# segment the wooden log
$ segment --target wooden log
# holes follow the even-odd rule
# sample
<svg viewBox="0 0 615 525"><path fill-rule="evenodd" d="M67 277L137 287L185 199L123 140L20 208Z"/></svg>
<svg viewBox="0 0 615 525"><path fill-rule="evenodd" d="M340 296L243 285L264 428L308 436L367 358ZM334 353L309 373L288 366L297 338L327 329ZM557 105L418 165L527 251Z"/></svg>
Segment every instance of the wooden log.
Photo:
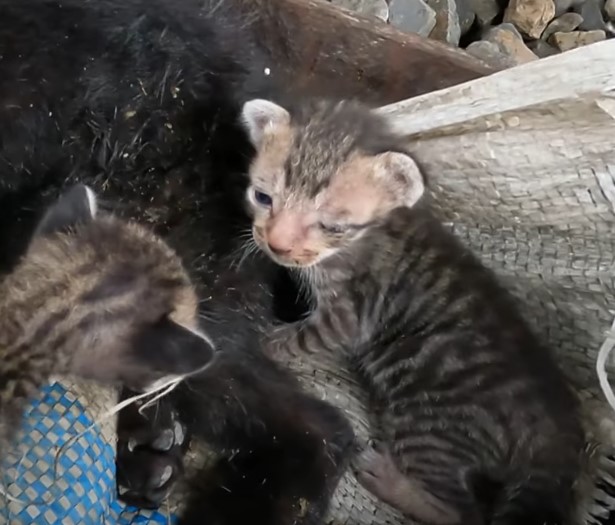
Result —
<svg viewBox="0 0 615 525"><path fill-rule="evenodd" d="M281 78L291 90L305 91L315 94L356 97L369 103L383 105L454 85L486 75L494 71L464 52L442 43L399 31L379 20L360 16L320 0L234 0L245 13L260 43L269 51L271 58L271 73Z"/></svg>

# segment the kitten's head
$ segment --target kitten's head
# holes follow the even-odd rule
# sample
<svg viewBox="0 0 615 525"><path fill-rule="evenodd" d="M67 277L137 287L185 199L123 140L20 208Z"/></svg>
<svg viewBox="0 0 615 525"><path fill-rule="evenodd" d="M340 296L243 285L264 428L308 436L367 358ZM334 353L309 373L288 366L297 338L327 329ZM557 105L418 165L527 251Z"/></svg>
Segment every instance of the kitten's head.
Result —
<svg viewBox="0 0 615 525"><path fill-rule="evenodd" d="M248 200L253 213L253 235L257 244L280 264L291 267L309 267L345 249L362 236L367 229L385 219L394 208L414 206L424 192L423 177L416 164L404 149L401 139L392 133L383 118L357 103L318 101L303 105L291 112L269 101L256 99L244 104L242 119L256 149L256 155L251 166Z"/></svg>
<svg viewBox="0 0 615 525"><path fill-rule="evenodd" d="M98 212L95 194L82 184L66 192L44 215L25 255L16 271L12 289L25 298L32 290L28 284L36 281L36 292L45 302L40 304L54 324L40 334L49 339L42 346L59 345L70 353L68 371L84 377L106 382L121 382L137 390L145 389L156 383L202 369L213 360L214 348L210 340L198 330L198 301L190 280L178 256L161 239L142 227Z"/></svg>

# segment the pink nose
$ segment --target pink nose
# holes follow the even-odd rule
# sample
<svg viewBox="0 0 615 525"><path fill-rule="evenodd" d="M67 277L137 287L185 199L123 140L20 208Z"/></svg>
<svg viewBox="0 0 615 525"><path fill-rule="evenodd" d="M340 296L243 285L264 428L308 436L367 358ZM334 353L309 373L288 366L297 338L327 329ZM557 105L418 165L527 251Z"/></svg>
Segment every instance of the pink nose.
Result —
<svg viewBox="0 0 615 525"><path fill-rule="evenodd" d="M268 242L268 246L271 251L272 252L277 255L288 255L291 251L291 249L285 246L278 246L270 240Z"/></svg>
<svg viewBox="0 0 615 525"><path fill-rule="evenodd" d="M288 210L283 210L270 220L267 228L266 241L271 252L277 255L288 255L292 250L298 239L298 233L300 225L298 216Z"/></svg>

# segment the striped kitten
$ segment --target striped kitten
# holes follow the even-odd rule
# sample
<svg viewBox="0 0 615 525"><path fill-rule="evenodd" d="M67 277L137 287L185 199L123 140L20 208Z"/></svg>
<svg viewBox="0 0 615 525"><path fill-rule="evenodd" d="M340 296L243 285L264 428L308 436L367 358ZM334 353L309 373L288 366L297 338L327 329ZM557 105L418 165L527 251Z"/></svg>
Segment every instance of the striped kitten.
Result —
<svg viewBox="0 0 615 525"><path fill-rule="evenodd" d="M583 436L577 415L577 402L550 354L543 348L522 317L509 293L501 287L494 276L434 218L421 199L425 180L401 140L390 131L383 119L355 103L315 101L287 110L266 100L252 100L243 106L243 120L257 151L251 167L248 198L253 214L253 236L258 246L279 264L295 269L312 290L316 309L303 321L280 329L270 351L279 360L301 352L336 352L347 356L362 376L381 411L385 449L364 451L357 463L359 479L368 489L415 520L428 524L524 524L563 523L571 510L572 486L578 473Z"/></svg>
<svg viewBox="0 0 615 525"><path fill-rule="evenodd" d="M24 256L12 272L0 284L0 439L0 446L6 446L19 427L25 403L55 374L71 374L108 383L122 382L140 391L157 382L197 370L212 360L214 350L208 338L196 332L198 299L177 255L158 238L139 226L96 214L96 198L89 188L79 185L66 192L44 215Z"/></svg>

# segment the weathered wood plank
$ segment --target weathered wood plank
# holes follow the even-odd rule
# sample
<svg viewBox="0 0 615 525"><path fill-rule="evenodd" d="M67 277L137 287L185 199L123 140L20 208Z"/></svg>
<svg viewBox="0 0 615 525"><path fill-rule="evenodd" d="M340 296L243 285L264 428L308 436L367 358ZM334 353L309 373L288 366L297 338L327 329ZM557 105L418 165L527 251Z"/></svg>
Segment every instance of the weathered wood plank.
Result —
<svg viewBox="0 0 615 525"><path fill-rule="evenodd" d="M591 107L603 92L613 88L615 84L615 40L610 40L499 72L491 76L448 89L396 103L380 109L392 119L398 131L406 135L421 138L426 134L440 133L449 126L475 127L474 120L508 112L519 112L518 117L526 120L532 116L526 113L527 108L540 104L563 104L582 96ZM613 138L605 133L602 138L612 144ZM462 130L456 129L446 132L456 135ZM574 121L569 126L574 129Z"/></svg>
<svg viewBox="0 0 615 525"><path fill-rule="evenodd" d="M360 16L338 8L320 0L233 0L243 9L260 42L270 53L272 61L271 69L273 74L280 76L295 90L306 90L311 93L357 97L367 102L382 105L451 86L489 74L493 71L474 58L462 51L439 42L402 32L378 20Z"/></svg>

